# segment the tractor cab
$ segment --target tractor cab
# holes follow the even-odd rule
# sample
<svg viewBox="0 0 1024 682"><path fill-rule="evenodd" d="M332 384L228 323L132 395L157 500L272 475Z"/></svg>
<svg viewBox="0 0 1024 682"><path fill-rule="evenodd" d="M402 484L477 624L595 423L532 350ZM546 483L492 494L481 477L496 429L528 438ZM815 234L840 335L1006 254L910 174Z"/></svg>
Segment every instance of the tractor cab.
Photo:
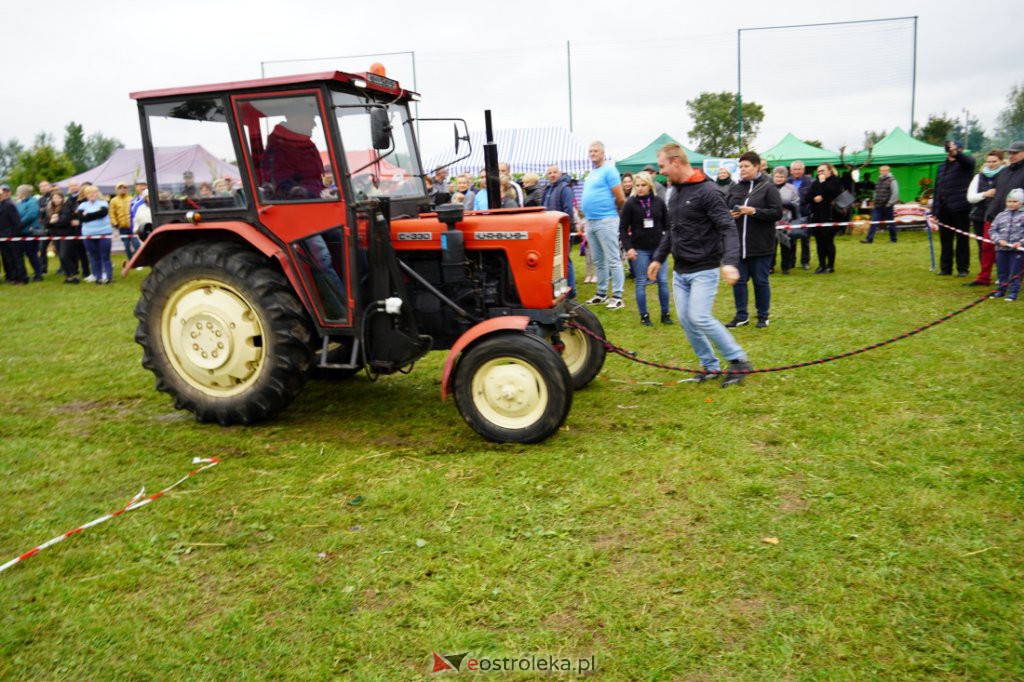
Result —
<svg viewBox="0 0 1024 682"><path fill-rule="evenodd" d="M143 364L157 375L157 385L202 421L246 423L269 417L293 399L310 373L342 377L364 369L371 377L405 370L431 350L448 350L441 395L453 393L464 417L475 430L491 440L534 442L556 431L568 412L572 389L588 384L603 363L604 347L569 324L572 320L600 333L596 317L567 300L568 218L536 208L465 213L460 204L431 210L409 105L419 98L382 74L330 72L137 93L155 230L127 267L153 266L135 313L141 321L135 339L145 348ZM467 363L467 358L491 358L497 348L497 363ZM466 373L484 371L475 385ZM456 152L462 139L456 120Z"/></svg>

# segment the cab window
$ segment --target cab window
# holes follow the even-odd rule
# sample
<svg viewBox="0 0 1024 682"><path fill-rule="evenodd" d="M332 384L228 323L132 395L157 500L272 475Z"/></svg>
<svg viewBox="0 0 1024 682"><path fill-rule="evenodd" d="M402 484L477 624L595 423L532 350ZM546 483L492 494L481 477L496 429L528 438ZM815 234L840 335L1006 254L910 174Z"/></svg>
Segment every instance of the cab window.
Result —
<svg viewBox="0 0 1024 682"><path fill-rule="evenodd" d="M150 202L161 212L201 209L205 211L236 210L246 207L246 199L242 186L224 100L218 97L204 96L144 106L152 146L157 200Z"/></svg>
<svg viewBox="0 0 1024 682"><path fill-rule="evenodd" d="M285 97L247 99L239 104L238 110L243 136L248 147L254 179L260 203L336 201L337 193L325 171L330 165L324 125L315 94Z"/></svg>

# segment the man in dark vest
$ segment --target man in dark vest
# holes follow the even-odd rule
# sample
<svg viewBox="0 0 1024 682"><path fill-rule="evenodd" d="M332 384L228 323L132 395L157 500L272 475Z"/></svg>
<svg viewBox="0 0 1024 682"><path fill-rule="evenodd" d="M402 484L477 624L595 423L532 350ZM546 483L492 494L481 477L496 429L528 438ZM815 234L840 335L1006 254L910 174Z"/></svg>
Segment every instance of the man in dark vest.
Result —
<svg viewBox="0 0 1024 682"><path fill-rule="evenodd" d="M880 177L875 185L873 197L873 204L870 227L866 237L861 243L872 243L879 222L886 221L894 221L894 205L899 202L899 188L896 179L892 176L890 166L884 165L879 168ZM890 222L888 226L890 239L893 243L897 242L897 233L894 224Z"/></svg>
<svg viewBox="0 0 1024 682"><path fill-rule="evenodd" d="M940 222L966 232L970 229L969 218L971 207L967 199L967 190L974 175L975 163L973 158L964 154L960 143L953 141L946 142L947 159L938 169L932 206L932 212ZM970 258L969 239L966 235L960 234L944 228L940 228L940 269L938 275L948 276L952 274L955 256L957 275L964 278L968 275Z"/></svg>

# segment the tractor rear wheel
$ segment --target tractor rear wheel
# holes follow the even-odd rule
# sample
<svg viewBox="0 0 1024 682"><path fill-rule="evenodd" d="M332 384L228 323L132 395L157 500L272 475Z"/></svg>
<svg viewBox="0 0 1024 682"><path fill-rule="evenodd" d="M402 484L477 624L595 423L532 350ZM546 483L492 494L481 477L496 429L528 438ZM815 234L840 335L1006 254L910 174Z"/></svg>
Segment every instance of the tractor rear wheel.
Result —
<svg viewBox="0 0 1024 682"><path fill-rule="evenodd" d="M141 297L134 311L139 322L134 339L143 347L142 365L156 376L156 388L172 396L175 407L193 412L197 421L230 424L248 424L271 417L288 405L303 388L312 359L310 326L305 311L284 276L268 264L266 257L233 242L205 242L188 245L162 258L142 285Z"/></svg>
<svg viewBox="0 0 1024 682"><path fill-rule="evenodd" d="M465 421L482 437L496 442L537 443L557 432L567 416L572 402L572 381L565 363L550 344L535 336L523 333L499 335L482 341L466 351L456 367L454 378L454 395L456 404Z"/></svg>
<svg viewBox="0 0 1024 682"><path fill-rule="evenodd" d="M567 327L558 335L564 347L561 354L572 378L573 389L579 390L588 385L600 372L606 357L606 349L601 342L573 327ZM585 306L579 305L574 309L572 320L584 328L600 337L604 338L604 330L597 316Z"/></svg>

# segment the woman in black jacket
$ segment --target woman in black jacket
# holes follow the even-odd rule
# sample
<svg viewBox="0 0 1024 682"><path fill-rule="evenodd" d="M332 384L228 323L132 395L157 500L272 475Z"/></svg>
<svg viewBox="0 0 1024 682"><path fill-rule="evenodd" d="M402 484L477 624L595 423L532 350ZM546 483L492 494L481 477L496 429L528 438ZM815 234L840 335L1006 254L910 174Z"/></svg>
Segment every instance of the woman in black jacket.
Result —
<svg viewBox="0 0 1024 682"><path fill-rule="evenodd" d="M808 204L810 208L810 222L814 223L831 222L835 220L833 202L844 190L834 167L829 163L823 163L817 167L817 179L812 184L808 193ZM815 270L815 274L834 273L836 251L834 241L837 230L833 226L811 228L811 232L815 239L819 267Z"/></svg>
<svg viewBox="0 0 1024 682"><path fill-rule="evenodd" d="M746 152L739 159L740 181L730 188L726 200L735 221L740 246L739 279L732 289L736 311L734 319L724 326L731 328L745 325L749 322L747 281L753 279L758 328L766 328L769 324L771 294L769 274L776 248L776 222L782 218L782 201L778 190L769 178L760 171L761 159L755 152Z"/></svg>
<svg viewBox="0 0 1024 682"><path fill-rule="evenodd" d="M55 191L51 194L46 210L46 218L42 221L49 236L58 237L76 236L80 230L72 224L75 208L75 203L66 200L63 194L59 191ZM65 276L64 284L79 284L78 252L77 248L80 243L75 240L58 240L57 247L61 268Z"/></svg>
<svg viewBox="0 0 1024 682"><path fill-rule="evenodd" d="M660 243L667 224L667 208L665 202L655 194L653 177L644 171L634 176L632 194L623 205L620 215L620 241L628 259L633 263L636 280L635 293L641 324L645 326L652 326L647 306L646 292L648 267ZM661 323L672 324L669 305L668 268L661 268L657 276L658 293L661 312Z"/></svg>

